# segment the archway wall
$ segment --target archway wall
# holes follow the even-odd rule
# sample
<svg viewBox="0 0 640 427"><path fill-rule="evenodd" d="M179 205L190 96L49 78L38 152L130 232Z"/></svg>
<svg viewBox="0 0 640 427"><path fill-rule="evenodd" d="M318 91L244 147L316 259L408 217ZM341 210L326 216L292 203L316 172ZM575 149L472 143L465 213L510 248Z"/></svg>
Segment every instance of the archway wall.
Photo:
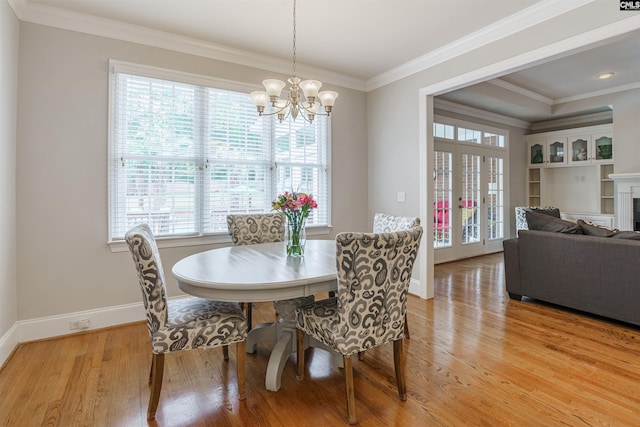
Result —
<svg viewBox="0 0 640 427"><path fill-rule="evenodd" d="M367 94L368 184L368 209L370 218L376 212L407 215L421 214L425 230L432 229L433 219L428 210L432 190L427 171L432 169L432 138L427 123L431 123L433 112L431 96L483 81L565 55L595 43L600 43L640 29L640 14L617 11L617 3L595 1L499 40L373 90ZM433 251L428 231L422 246L418 268L414 275L415 283L411 291L424 298L433 297ZM405 192L406 202L397 201L397 192ZM511 186L511 194L525 189Z"/></svg>

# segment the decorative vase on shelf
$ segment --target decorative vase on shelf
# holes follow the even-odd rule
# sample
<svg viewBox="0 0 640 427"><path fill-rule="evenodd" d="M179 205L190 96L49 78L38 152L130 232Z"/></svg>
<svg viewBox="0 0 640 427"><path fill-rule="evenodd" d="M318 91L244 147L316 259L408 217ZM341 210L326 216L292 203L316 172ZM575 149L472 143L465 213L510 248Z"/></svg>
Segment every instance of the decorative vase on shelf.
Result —
<svg viewBox="0 0 640 427"><path fill-rule="evenodd" d="M294 257L303 257L306 241L306 235L305 228L306 218L303 218L297 221L293 220L287 222L285 234L286 250L287 256Z"/></svg>
<svg viewBox="0 0 640 427"><path fill-rule="evenodd" d="M543 156L542 151L543 150L540 149L536 150L532 163L536 164L543 163Z"/></svg>

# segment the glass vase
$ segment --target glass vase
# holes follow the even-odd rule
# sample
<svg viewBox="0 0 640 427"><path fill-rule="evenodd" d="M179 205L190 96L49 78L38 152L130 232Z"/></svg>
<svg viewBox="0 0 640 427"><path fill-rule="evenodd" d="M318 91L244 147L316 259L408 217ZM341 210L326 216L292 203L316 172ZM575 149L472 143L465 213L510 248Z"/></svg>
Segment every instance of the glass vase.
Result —
<svg viewBox="0 0 640 427"><path fill-rule="evenodd" d="M305 228L306 218L295 221L291 220L287 221L285 236L286 250L287 256L294 257L303 257L306 241L306 235Z"/></svg>

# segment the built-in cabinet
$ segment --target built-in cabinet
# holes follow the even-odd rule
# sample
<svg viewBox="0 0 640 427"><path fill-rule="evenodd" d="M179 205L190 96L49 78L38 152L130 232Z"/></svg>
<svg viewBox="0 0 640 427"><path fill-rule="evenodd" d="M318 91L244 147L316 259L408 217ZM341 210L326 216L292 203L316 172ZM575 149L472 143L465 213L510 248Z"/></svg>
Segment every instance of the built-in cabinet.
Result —
<svg viewBox="0 0 640 427"><path fill-rule="evenodd" d="M613 125L608 124L574 129L526 135L527 189L527 199L529 206L542 206L549 205L558 207L568 219L585 218L604 225L613 224L614 204L614 183L608 176L614 172Z"/></svg>
<svg viewBox="0 0 640 427"><path fill-rule="evenodd" d="M532 138L527 144L527 152L528 156L527 160L529 166L552 167L567 166L567 160L566 152L567 144L567 137L553 137L543 138Z"/></svg>

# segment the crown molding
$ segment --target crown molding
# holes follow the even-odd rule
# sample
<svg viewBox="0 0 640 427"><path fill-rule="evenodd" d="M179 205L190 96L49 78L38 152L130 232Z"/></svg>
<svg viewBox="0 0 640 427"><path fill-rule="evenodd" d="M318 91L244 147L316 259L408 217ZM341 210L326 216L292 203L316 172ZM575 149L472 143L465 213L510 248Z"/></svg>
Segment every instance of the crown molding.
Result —
<svg viewBox="0 0 640 427"><path fill-rule="evenodd" d="M439 98L434 98L434 108L440 110L461 114L479 119L490 121L524 129L528 129L531 124L530 122L495 113L490 112L480 109L460 104Z"/></svg>
<svg viewBox="0 0 640 427"><path fill-rule="evenodd" d="M215 44L196 39L89 15L72 12L49 6L31 3L27 0L7 0L17 17L22 21L170 50L237 64L286 75L291 74L290 61ZM326 82L347 88L367 92L396 81L545 21L596 0L578 2L559 0L543 0L521 11L460 39L366 81L339 73L302 64L296 64L300 74L312 75ZM627 19L553 45L513 58L517 64L527 64L554 54L568 50L567 45L576 48L640 28L640 15ZM533 92L526 94L526 89L512 85L511 90L546 103L549 99ZM591 93L576 97L553 100L552 104L602 95L606 93ZM468 77L476 73L485 79L488 67L459 77ZM507 88L508 82L489 82ZM617 92L624 89L612 88L609 93ZM579 42L573 39L583 39Z"/></svg>
<svg viewBox="0 0 640 427"><path fill-rule="evenodd" d="M7 0L7 2L13 10L15 14L19 20L23 20L25 5L25 0Z"/></svg>
<svg viewBox="0 0 640 427"><path fill-rule="evenodd" d="M623 85L610 88L577 95L569 97L555 99L553 102L553 105L561 104L563 103L582 100L599 96L607 95L611 94L640 88L640 83L630 83L632 84Z"/></svg>
<svg viewBox="0 0 640 427"><path fill-rule="evenodd" d="M291 75L291 61L233 48L175 34L85 14L63 10L58 8L28 2L28 0L8 0L20 20L27 22L83 33L175 51L237 64L286 75ZM303 64L297 64L297 71L301 74L309 74L328 83L361 91L366 91L366 82L361 79Z"/></svg>
<svg viewBox="0 0 640 427"><path fill-rule="evenodd" d="M437 82L425 87L420 90L420 95L431 95L435 96L477 83L497 78L499 76L525 68L537 62L598 42L640 29L640 14L631 17L560 41L525 53L508 58L451 78Z"/></svg>
<svg viewBox="0 0 640 427"><path fill-rule="evenodd" d="M542 132L552 128L572 128L591 125L597 122L613 122L613 111L602 112L589 114L560 119L550 120L535 123L530 126L529 131L536 133Z"/></svg>
<svg viewBox="0 0 640 427"><path fill-rule="evenodd" d="M494 79L486 82L510 91L544 103L550 106L597 97L636 89L640 89L640 83L633 83L581 94L573 96L561 98L552 99L538 93L504 81L499 79Z"/></svg>
<svg viewBox="0 0 640 427"><path fill-rule="evenodd" d="M367 81L367 91L373 90L434 66L514 34L592 2L596 0L588 0L580 2L561 0L544 0L466 36L415 59L372 78Z"/></svg>
<svg viewBox="0 0 640 427"><path fill-rule="evenodd" d="M550 106L553 105L554 101L552 98L549 98L538 93L521 87L507 82L499 79L494 79L486 82L491 84L502 88L534 100L539 101L546 104Z"/></svg>

